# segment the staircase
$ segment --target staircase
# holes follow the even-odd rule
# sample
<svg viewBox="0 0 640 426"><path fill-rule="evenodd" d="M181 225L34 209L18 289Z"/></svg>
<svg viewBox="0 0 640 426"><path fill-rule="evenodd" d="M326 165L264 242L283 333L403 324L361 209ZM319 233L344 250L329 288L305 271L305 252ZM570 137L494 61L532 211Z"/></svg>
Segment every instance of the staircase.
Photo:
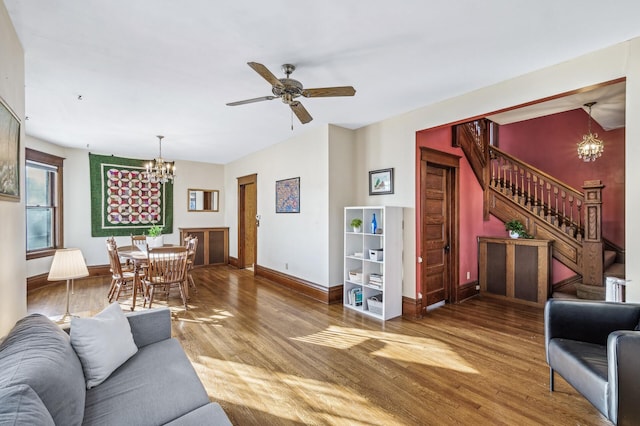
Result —
<svg viewBox="0 0 640 426"><path fill-rule="evenodd" d="M497 137L497 126L488 120L483 119L454 126L453 133L453 145L462 148L478 181L484 190L484 219L488 220L490 214L505 222L515 218L524 224L528 233L535 238L553 240L553 257L576 273L575 277L554 287L554 297L574 297L603 300L605 296L604 276L624 277L624 259L623 250L604 240L601 234L601 192L604 185L599 181L586 181L580 191L520 160L500 150L492 143Z"/></svg>

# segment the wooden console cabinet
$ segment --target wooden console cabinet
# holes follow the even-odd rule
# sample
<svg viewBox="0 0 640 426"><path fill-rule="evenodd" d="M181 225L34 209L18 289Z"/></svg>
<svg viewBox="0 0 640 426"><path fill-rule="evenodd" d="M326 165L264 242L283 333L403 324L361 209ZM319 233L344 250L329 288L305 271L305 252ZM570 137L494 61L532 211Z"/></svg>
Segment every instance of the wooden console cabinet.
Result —
<svg viewBox="0 0 640 426"><path fill-rule="evenodd" d="M196 252L194 263L195 266L200 266L222 264L228 264L228 227L216 227L212 228L179 228L181 242L188 235L194 236L198 238L198 246Z"/></svg>
<svg viewBox="0 0 640 426"><path fill-rule="evenodd" d="M524 303L540 306L544 305L549 296L552 283L551 279L552 273L552 241L550 240L479 237L478 242L479 278L481 294L500 296Z"/></svg>

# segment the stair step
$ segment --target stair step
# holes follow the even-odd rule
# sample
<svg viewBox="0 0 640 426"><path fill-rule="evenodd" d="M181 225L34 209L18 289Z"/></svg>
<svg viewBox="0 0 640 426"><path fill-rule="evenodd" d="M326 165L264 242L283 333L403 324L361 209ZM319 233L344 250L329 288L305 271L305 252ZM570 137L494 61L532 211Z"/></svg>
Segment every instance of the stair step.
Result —
<svg viewBox="0 0 640 426"><path fill-rule="evenodd" d="M605 300L605 286L600 286L588 285L580 283L576 283L575 286L577 290L577 297L581 299L596 300Z"/></svg>
<svg viewBox="0 0 640 426"><path fill-rule="evenodd" d="M622 279L626 278L625 277L625 264L619 263L613 263L605 269L604 273L605 277L609 276L610 277L614 277Z"/></svg>
<svg viewBox="0 0 640 426"><path fill-rule="evenodd" d="M614 251L610 250L605 250L604 253L604 268L605 270L615 263L617 255L618 254Z"/></svg>

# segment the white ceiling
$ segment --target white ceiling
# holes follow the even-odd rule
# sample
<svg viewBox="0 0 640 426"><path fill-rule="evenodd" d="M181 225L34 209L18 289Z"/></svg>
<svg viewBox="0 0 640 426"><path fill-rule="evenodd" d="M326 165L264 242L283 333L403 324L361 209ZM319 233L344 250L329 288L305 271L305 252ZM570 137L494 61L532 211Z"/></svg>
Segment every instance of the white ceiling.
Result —
<svg viewBox="0 0 640 426"><path fill-rule="evenodd" d="M164 134L163 151L164 158L226 163L324 123L331 123L353 129L639 36L640 1L634 0L607 2L600 0L456 0L452 1L382 0L274 0L267 2L255 0L216 1L204 0L3 0L25 50L27 134L65 146L137 158L149 158L157 155L157 134ZM293 62L298 68L292 76L308 87L352 85L358 90L354 97L303 99L303 103L315 120L303 126L295 118L292 132L290 109L277 100L232 107L225 103L272 94L268 83L245 64L251 60L262 63L281 78L280 64Z"/></svg>

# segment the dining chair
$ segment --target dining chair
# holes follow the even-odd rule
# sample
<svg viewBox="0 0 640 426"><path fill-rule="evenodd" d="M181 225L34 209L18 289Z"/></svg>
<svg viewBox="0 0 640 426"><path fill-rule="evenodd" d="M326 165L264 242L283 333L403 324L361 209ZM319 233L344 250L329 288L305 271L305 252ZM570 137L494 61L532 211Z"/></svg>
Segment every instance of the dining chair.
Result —
<svg viewBox="0 0 640 426"><path fill-rule="evenodd" d="M151 248L148 253L148 264L146 273L143 279L145 289L145 299L143 307L145 307L148 300L151 309L155 293L157 287L162 287L165 291L167 299L171 288L178 286L185 310L187 310L187 301L185 285L186 283L186 270L188 253L186 247L182 246L175 247Z"/></svg>
<svg viewBox="0 0 640 426"><path fill-rule="evenodd" d="M134 284L136 273L133 269L123 268L118 253L116 241L113 237L107 239L106 243L110 264L110 270L112 274L112 279L108 295L108 300L110 304L114 298L117 302L123 287L125 287L130 283Z"/></svg>
<svg viewBox="0 0 640 426"><path fill-rule="evenodd" d="M196 294L197 290L195 282L192 276L192 271L194 267L195 257L198 245L198 237L194 236L187 235L185 238L185 245L187 249L188 254L187 261L187 278L189 283L189 287L193 289Z"/></svg>
<svg viewBox="0 0 640 426"><path fill-rule="evenodd" d="M131 235L131 246L145 252L149 250L148 249L147 240L145 235Z"/></svg>

